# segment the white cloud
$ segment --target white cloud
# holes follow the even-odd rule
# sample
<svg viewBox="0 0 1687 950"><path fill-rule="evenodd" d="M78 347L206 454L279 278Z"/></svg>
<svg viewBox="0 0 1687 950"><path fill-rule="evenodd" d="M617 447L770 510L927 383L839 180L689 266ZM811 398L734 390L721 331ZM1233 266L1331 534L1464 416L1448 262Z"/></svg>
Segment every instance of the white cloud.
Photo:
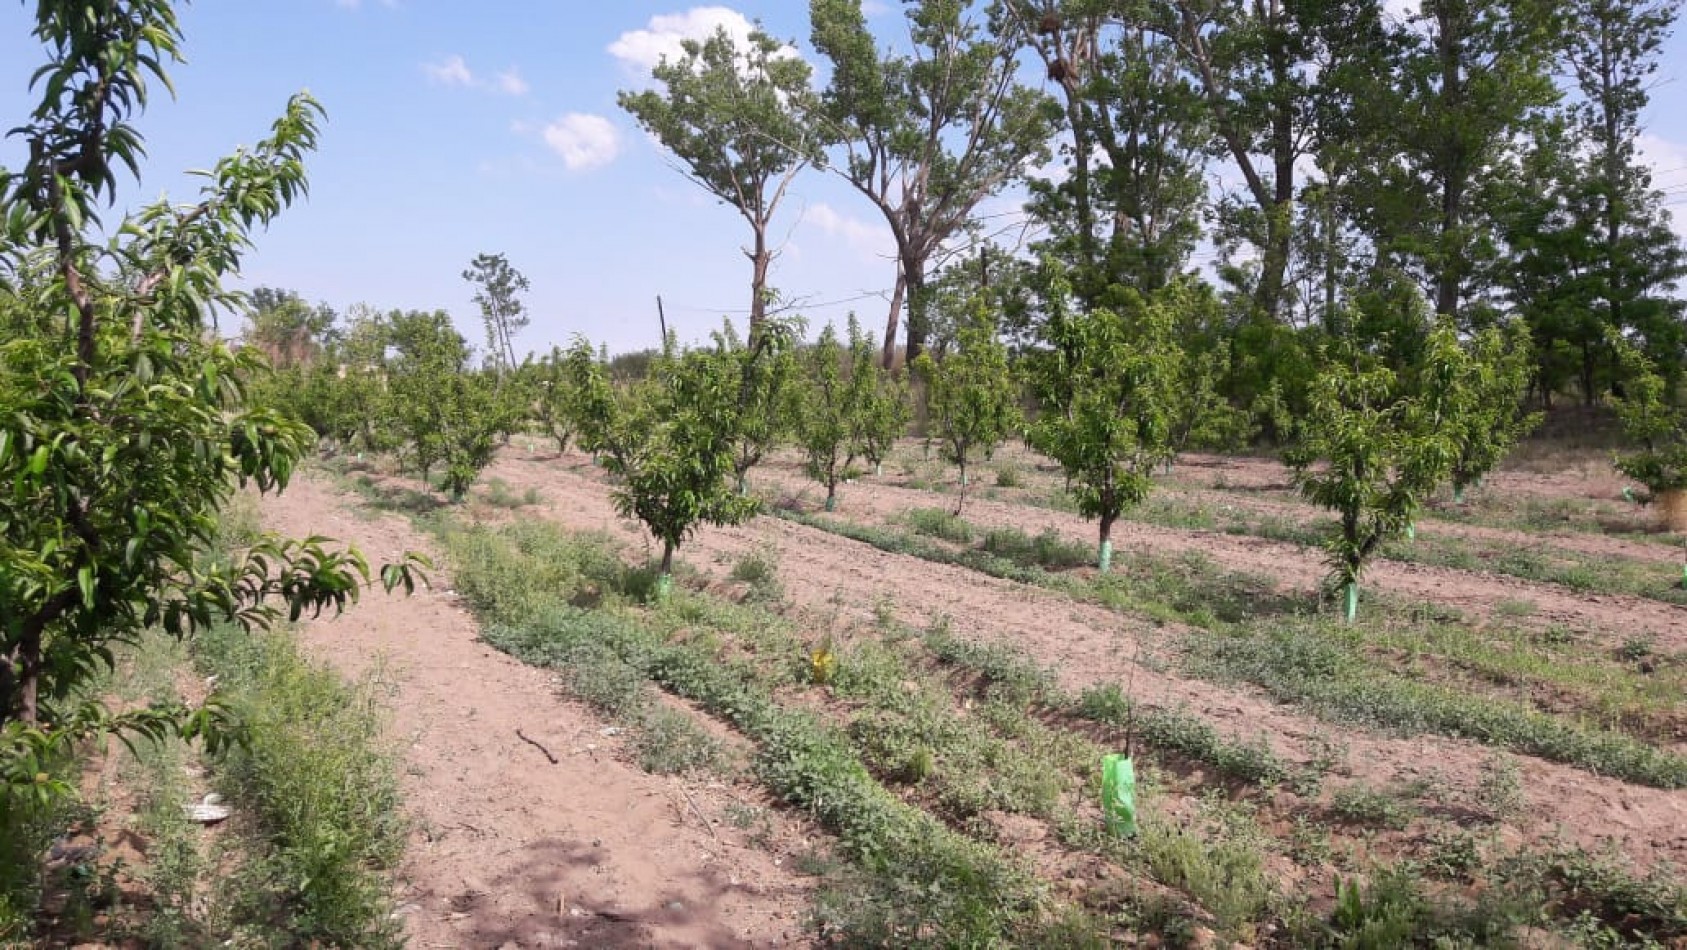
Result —
<svg viewBox="0 0 1687 950"><path fill-rule="evenodd" d="M609 119L599 115L580 113L569 113L545 126L541 134L546 144L562 158L566 168L571 171L584 171L607 165L619 155L621 148L621 134Z"/></svg>
<svg viewBox="0 0 1687 950"><path fill-rule="evenodd" d="M724 6L703 6L692 8L682 13L653 16L644 29L625 32L609 45L608 52L633 72L646 75L664 58L674 59L682 55L682 42L687 39L705 40L722 27L735 42L741 45L756 26L740 12Z"/></svg>
<svg viewBox="0 0 1687 950"><path fill-rule="evenodd" d="M461 55L452 55L438 63L425 63L422 68L432 82L447 86L472 86L475 82L474 76Z"/></svg>
<svg viewBox="0 0 1687 950"><path fill-rule="evenodd" d="M863 14L868 17L875 17L891 12L891 6L887 3L880 0L862 0L861 9Z"/></svg>
<svg viewBox="0 0 1687 950"><path fill-rule="evenodd" d="M515 96L525 95L531 87L514 67L499 73L489 79L476 75L461 55L453 54L438 62L423 64L423 71L433 83L446 86L470 88Z"/></svg>
<svg viewBox="0 0 1687 950"><path fill-rule="evenodd" d="M514 96L524 95L530 90L530 86L520 75L518 70L513 68L500 73L495 78L497 88L503 93Z"/></svg>
<svg viewBox="0 0 1687 950"><path fill-rule="evenodd" d="M862 256L880 260L895 257L894 241L886 226L878 226L838 211L825 202L817 202L808 206L802 218L802 223L814 226L824 233L839 238Z"/></svg>

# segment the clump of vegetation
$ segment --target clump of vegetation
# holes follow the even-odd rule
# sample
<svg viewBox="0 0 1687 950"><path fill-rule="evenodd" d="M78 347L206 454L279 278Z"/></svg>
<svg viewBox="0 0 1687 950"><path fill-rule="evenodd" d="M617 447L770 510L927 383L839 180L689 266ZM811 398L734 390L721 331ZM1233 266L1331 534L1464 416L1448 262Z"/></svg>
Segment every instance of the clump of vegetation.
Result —
<svg viewBox="0 0 1687 950"><path fill-rule="evenodd" d="M229 895L235 918L263 922L267 928L289 935L290 942L369 947L400 945L397 922L391 917L390 874L403 850L406 830L399 805L395 761L386 748L374 683L349 688L332 670L309 662L286 632L256 637L224 625L201 636L193 650L202 672L215 675L242 727L243 741L223 747L211 756L217 786L227 800L251 809L251 844Z"/></svg>
<svg viewBox="0 0 1687 950"><path fill-rule="evenodd" d="M911 530L918 534L962 544L970 544L974 538L974 527L967 521L946 509L934 508L909 509L902 516Z"/></svg>
<svg viewBox="0 0 1687 950"><path fill-rule="evenodd" d="M1090 552L1082 546L1068 540L1051 526L1031 535L1018 528L992 528L986 532L981 543L982 550L1024 565L1034 565L1054 570L1062 570L1091 564Z"/></svg>

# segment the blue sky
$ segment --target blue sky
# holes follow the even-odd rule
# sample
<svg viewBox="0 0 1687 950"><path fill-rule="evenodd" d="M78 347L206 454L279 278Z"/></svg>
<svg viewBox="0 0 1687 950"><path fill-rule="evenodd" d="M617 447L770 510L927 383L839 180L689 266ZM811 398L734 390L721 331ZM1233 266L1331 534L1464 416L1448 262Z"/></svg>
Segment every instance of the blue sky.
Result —
<svg viewBox="0 0 1687 950"><path fill-rule="evenodd" d="M739 217L678 175L615 103L616 91L643 83L655 58L685 36L759 19L773 35L807 45L807 3L795 0L701 7L670 3L419 0L202 0L182 10L188 62L173 69L177 98L158 97L142 123L150 154L142 183L124 193L130 203L168 193L187 202L196 186L178 172L207 166L234 147L260 138L291 93L307 88L329 112L319 152L309 161L313 193L261 236L245 267L246 284L287 287L341 309L359 301L383 308L448 308L473 342L480 339L478 317L460 272L478 252L502 252L530 278L533 325L517 344L540 350L580 332L618 352L656 342L655 295L664 296L671 325L691 340L746 309L748 264L739 250L748 233ZM854 308L869 327L881 326L893 273L883 222L866 202L827 175L811 172L800 179L775 231L786 244L771 281L789 297L807 298L810 323L841 319ZM1677 36L1666 53L1645 144L1673 201L1687 201L1687 42ZM0 118L8 128L19 123L32 105L24 84L41 57L29 36L33 5L0 3ZM894 2L869 4L875 26L889 40L901 27ZM18 147L0 143L0 164L16 164Z"/></svg>

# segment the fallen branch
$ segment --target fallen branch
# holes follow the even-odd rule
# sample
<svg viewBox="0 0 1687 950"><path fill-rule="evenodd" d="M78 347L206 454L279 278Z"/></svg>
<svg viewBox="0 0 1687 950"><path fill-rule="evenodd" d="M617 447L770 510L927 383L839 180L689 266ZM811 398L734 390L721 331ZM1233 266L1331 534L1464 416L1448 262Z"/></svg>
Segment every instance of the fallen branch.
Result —
<svg viewBox="0 0 1687 950"><path fill-rule="evenodd" d="M535 740L525 735L520 728L516 728L515 733L520 739L536 748L544 754L551 764L559 764L558 758L554 755L544 746Z"/></svg>

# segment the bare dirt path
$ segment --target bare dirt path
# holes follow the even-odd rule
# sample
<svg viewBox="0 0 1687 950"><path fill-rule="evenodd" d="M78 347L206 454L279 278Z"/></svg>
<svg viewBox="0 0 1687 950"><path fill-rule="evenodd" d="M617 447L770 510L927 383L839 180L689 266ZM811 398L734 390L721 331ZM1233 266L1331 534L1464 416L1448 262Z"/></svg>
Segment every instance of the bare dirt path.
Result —
<svg viewBox="0 0 1687 950"><path fill-rule="evenodd" d="M312 652L354 677L376 668L390 687L390 735L402 751L404 800L416 826L401 872L406 929L413 947L733 947L802 944L802 918L810 903L811 879L796 874L790 854L803 846L798 826L775 815L762 843L751 844L748 832L725 820L728 804L764 807L755 788L649 775L633 765L620 737L586 707L560 697L550 676L480 644L476 623L451 595L448 570L433 570L433 590L409 598L371 593L341 618L303 624L302 637ZM297 537L318 533L356 543L374 563L391 559L404 550L429 550L429 543L404 518L388 515L367 520L352 511L356 501L313 477L299 477L282 496L264 502L266 526ZM557 756L559 765L516 735L518 729Z"/></svg>
<svg viewBox="0 0 1687 950"><path fill-rule="evenodd" d="M1101 683L1132 683L1137 697L1154 706L1188 708L1226 735L1265 738L1279 753L1299 762L1313 758L1318 740L1336 731L1244 688L1229 688L1179 677L1162 663L1178 631L1075 602L1058 594L882 550L777 518L761 517L737 528L704 528L681 549L682 559L700 568L727 564L761 547L776 551L779 577L793 603L823 617L833 610L860 622L885 609L906 624L919 625L947 616L956 635L979 641L1008 643L1055 670L1064 687L1075 690ZM1616 846L1645 867L1658 860L1687 861L1687 793L1641 787L1532 757L1518 757L1530 807L1516 831L1532 841L1559 836L1587 847ZM1395 738L1354 730L1339 734L1351 776L1377 786L1438 775L1448 790L1474 790L1491 751L1477 744L1434 737ZM640 545L646 537L638 527L616 517L606 489L582 458L530 458L514 452L505 454L487 474L541 495L535 510L575 530L604 530ZM863 492L853 485L845 503L853 512Z"/></svg>
<svg viewBox="0 0 1687 950"><path fill-rule="evenodd" d="M1537 608L1526 622L1538 625L1563 624L1602 633L1613 647L1638 634L1652 637L1656 648L1669 651L1687 650L1687 608L1639 597L1611 594L1584 594L1554 585L1507 576L1377 559L1366 571L1363 586L1458 609L1470 616L1488 616L1502 603L1528 600ZM1204 530L1165 528L1139 522L1125 522L1115 527L1115 544L1163 555L1198 553L1228 569L1270 578L1287 590L1312 591L1328 573L1319 551L1290 543ZM982 526L1014 526L1033 533L1051 526L1063 536L1085 544L1095 544L1096 525L1073 514L973 496L967 500L964 517ZM842 515L856 520L883 521L915 507L952 506L952 497L868 480L840 488ZM814 483L778 466L756 472L756 483L786 492L815 496Z"/></svg>

